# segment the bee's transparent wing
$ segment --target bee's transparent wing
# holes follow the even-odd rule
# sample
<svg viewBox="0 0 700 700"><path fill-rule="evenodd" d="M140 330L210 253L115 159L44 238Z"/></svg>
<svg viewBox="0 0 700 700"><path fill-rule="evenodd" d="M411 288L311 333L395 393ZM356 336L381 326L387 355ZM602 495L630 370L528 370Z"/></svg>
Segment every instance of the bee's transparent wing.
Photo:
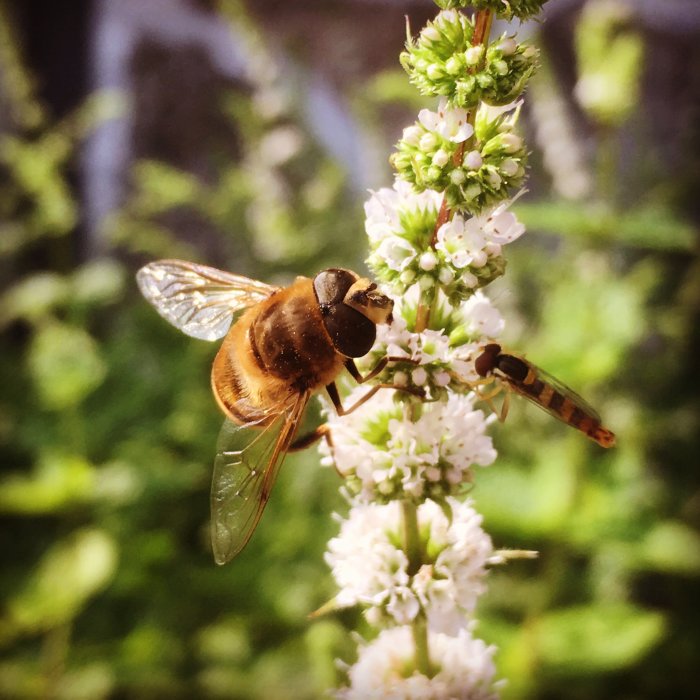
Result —
<svg viewBox="0 0 700 700"><path fill-rule="evenodd" d="M258 430L249 426L239 426L226 419L221 430L217 447L211 493L211 534L214 557L217 564L225 564L243 549L257 526L286 453L293 438L309 397L308 392L298 396L293 404L277 415L271 423ZM241 437L241 431L248 431L251 437L242 449L231 449Z"/></svg>
<svg viewBox="0 0 700 700"><path fill-rule="evenodd" d="M215 340L224 336L230 327L234 314L267 298L279 288L264 283L202 265L178 260L160 260L146 265L137 272L137 282L143 295L165 319L188 335L205 340Z"/></svg>

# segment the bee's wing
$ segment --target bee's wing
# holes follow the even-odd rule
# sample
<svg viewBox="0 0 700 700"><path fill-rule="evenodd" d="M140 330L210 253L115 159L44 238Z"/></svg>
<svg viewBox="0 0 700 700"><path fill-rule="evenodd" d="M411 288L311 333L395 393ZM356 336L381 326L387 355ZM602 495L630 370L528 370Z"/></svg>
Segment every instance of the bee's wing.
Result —
<svg viewBox="0 0 700 700"><path fill-rule="evenodd" d="M264 283L198 264L177 260L160 260L146 265L137 272L137 282L143 295L165 319L188 335L205 340L215 340L224 336L229 329L234 314L269 297L278 288Z"/></svg>
<svg viewBox="0 0 700 700"><path fill-rule="evenodd" d="M228 420L224 422L218 441L211 492L211 534L213 551L216 563L222 565L230 560L244 548L258 523L309 398L309 393L298 395L292 404L261 430L235 424ZM253 437L241 450L230 449L242 430L249 430Z"/></svg>
<svg viewBox="0 0 700 700"><path fill-rule="evenodd" d="M571 401L579 409L599 423L601 419L597 411L578 394L551 374L527 361L521 357L520 359L527 363L536 373L538 378L546 384L550 385L553 389ZM504 379L510 387L520 395L528 399L557 419L562 420L561 416L553 409L543 404L535 397L527 392L518 382L514 382L506 376Z"/></svg>

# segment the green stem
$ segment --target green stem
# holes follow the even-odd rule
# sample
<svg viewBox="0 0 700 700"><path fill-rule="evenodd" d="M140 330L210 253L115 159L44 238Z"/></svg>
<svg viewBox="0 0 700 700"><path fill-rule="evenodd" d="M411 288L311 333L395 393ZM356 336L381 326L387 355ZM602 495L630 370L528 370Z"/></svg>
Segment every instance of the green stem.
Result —
<svg viewBox="0 0 700 700"><path fill-rule="evenodd" d="M423 559L416 504L408 501L401 501L403 534L403 547L408 559L408 573L412 578L419 570ZM412 622L412 633L415 649L415 664L418 671L427 677L431 677L431 667L429 654L427 622L422 610Z"/></svg>
<svg viewBox="0 0 700 700"><path fill-rule="evenodd" d="M428 632L427 621L422 612L414 619L412 626L412 632L416 653L416 667L419 672L429 678L433 676L432 666L430 661L428 643Z"/></svg>
<svg viewBox="0 0 700 700"><path fill-rule="evenodd" d="M408 559L408 574L413 577L420 567L422 562L422 556L416 504L405 500L401 501L403 534L403 547Z"/></svg>

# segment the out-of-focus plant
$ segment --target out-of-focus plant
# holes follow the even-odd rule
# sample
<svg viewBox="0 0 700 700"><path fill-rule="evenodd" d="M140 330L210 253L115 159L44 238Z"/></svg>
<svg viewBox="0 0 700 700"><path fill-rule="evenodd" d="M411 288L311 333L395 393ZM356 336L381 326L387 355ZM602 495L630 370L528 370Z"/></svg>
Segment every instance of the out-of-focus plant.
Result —
<svg viewBox="0 0 700 700"><path fill-rule="evenodd" d="M353 610L309 624L304 617L334 593L321 553L334 528L327 511L339 507L333 470L319 470L314 455L291 455L255 539L230 569L214 568L206 544L211 455L220 421L207 384L212 348L185 340L155 317L129 286L133 266L118 257L82 261L73 225L81 215L72 186L77 144L90 128L77 111L57 124L36 97L3 2L0 31L2 161L0 187L0 543L0 657L0 694L4 697L167 697L313 698L337 682L333 658L353 654L343 627L357 624ZM592 397L621 438L615 452L597 460L576 434L529 407L512 404L507 429L497 427L499 471L481 470L474 498L494 540L539 549L540 562L491 572L488 596L480 598L478 635L499 646L498 663L508 697L693 697L698 636L698 536L691 526L697 519L697 371L691 371L699 277L691 252L696 232L678 213L679 194L693 170L668 172L653 143L623 153L645 116L640 108L626 114L631 122L578 123L546 68L532 81L526 98L538 132L530 163L544 166L561 197L515 204L530 233L509 249L508 287L495 292L515 347ZM314 272L330 262L355 267L364 252L356 243L362 207L349 201L338 166L315 152L304 131L294 156L274 166L253 162L269 130L296 124L292 89L226 98L238 128L245 130L246 163L221 167L221 176L207 187L179 170L154 162L136 165L132 195L109 231L132 255L200 257L186 235L176 240L168 228L169 218L192 206L216 230L237 270L272 281L279 271ZM385 74L354 96L358 111L405 94L406 78ZM251 179L264 182L272 175L270 218L253 214L268 200ZM624 19L619 33L649 44ZM281 230L286 258L277 259L272 244ZM605 162L614 168L615 187L603 186ZM298 244L307 224L314 233L313 244ZM236 22L243 20L239 4L226 3ZM260 245L263 262L244 251ZM269 114L264 120L236 116Z"/></svg>
<svg viewBox="0 0 700 700"><path fill-rule="evenodd" d="M338 623L328 622L306 633L299 622L331 592L318 583L323 574L322 552L332 527L321 515L335 501L334 475L304 470L310 456L292 456L256 541L229 571L216 570L207 551L208 487L219 416L207 382L212 349L191 346L161 324L138 299L122 254L85 261L75 229L80 220L80 205L73 188L79 144L92 128L124 109L124 102L111 96L92 99L57 123L36 96L3 2L0 20L0 62L8 119L0 136L0 226L0 332L0 501L1 533L0 694L4 697L100 698L119 694L145 696L313 697L334 681L333 649L341 643ZM342 172L295 123L295 97L260 44L251 54L250 74L258 79L252 94L222 95L222 105L246 145L242 163L224 163L215 184L209 186L165 163L137 163L131 198L105 229L113 244L132 254L199 257L186 236L178 241L167 228L167 219L189 208L201 215L226 243L238 270L269 277L288 266L298 272L352 255L342 231L354 225ZM232 19L247 26L251 44L259 42L237 3L227 3ZM283 515L293 502L306 504L291 516ZM302 230L310 234L304 245L298 243Z"/></svg>

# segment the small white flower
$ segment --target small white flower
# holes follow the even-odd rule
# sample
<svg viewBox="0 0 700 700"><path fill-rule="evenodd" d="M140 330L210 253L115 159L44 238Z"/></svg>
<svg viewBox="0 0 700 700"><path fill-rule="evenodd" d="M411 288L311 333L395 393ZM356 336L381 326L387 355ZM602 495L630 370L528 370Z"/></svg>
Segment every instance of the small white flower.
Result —
<svg viewBox="0 0 700 700"><path fill-rule="evenodd" d="M402 135L402 139L409 145L418 146L423 132L421 128L414 124L408 127L404 128Z"/></svg>
<svg viewBox="0 0 700 700"><path fill-rule="evenodd" d="M422 386L427 382L428 375L425 369L420 366L412 371L411 375L413 381L416 386Z"/></svg>
<svg viewBox="0 0 700 700"><path fill-rule="evenodd" d="M401 213L423 210L433 210L437 212L441 204L442 198L441 194L432 190L427 190L421 193L414 192L410 184L401 180L397 180L392 188L384 188L372 193L370 198L365 204L365 228L371 243L376 245L386 238L394 235L401 236L404 232L401 225Z"/></svg>
<svg viewBox="0 0 700 700"><path fill-rule="evenodd" d="M357 662L348 671L349 686L339 691L336 696L341 700L497 700L498 696L495 678L496 671L493 659L496 649L473 637L470 629L463 629L455 636L429 632L428 643L431 664L437 671L430 679L416 670L407 676L407 669L415 668L415 650L411 629L408 625L381 631L376 639L361 646Z"/></svg>
<svg viewBox="0 0 700 700"><path fill-rule="evenodd" d="M423 134L419 142L419 146L420 150L426 153L432 152L436 148L438 144L438 140L435 134L429 131Z"/></svg>
<svg viewBox="0 0 700 700"><path fill-rule="evenodd" d="M480 214L479 219L483 226L484 231L487 237L493 242L500 244L504 244L511 243L522 235L526 231L525 227L508 208L515 199L511 199L501 203L489 212Z"/></svg>
<svg viewBox="0 0 700 700"><path fill-rule="evenodd" d="M450 157L448 153L442 149L439 149L434 155L432 159L433 165L440 167L444 167L449 161Z"/></svg>
<svg viewBox="0 0 700 700"><path fill-rule="evenodd" d="M454 279L454 274L449 267L442 267L439 272L439 280L443 285L447 285L451 283Z"/></svg>
<svg viewBox="0 0 700 700"><path fill-rule="evenodd" d="M481 59L484 49L482 44L477 46L472 46L465 51L465 58L468 65L473 66L477 64Z"/></svg>
<svg viewBox="0 0 700 700"><path fill-rule="evenodd" d="M520 167L518 163L514 159L507 158L501 162L500 167L502 172L509 177L513 177L517 175L519 171Z"/></svg>
<svg viewBox="0 0 700 700"><path fill-rule="evenodd" d="M501 335L505 326L504 320L500 313L490 300L479 289L463 304L460 310L468 330L471 334L492 339Z"/></svg>
<svg viewBox="0 0 700 700"><path fill-rule="evenodd" d="M415 248L407 241L399 236L393 236L384 238L377 249L377 254L381 257L388 267L397 271L401 271L409 265L417 255Z"/></svg>
<svg viewBox="0 0 700 700"><path fill-rule="evenodd" d="M507 153L514 153L522 149L523 145L523 141L521 137L516 134L512 133L505 133L500 136L502 145Z"/></svg>
<svg viewBox="0 0 700 700"><path fill-rule="evenodd" d="M515 52L517 48L517 44L513 38L508 37L499 42L498 47L503 54L507 56L511 55Z"/></svg>
<svg viewBox="0 0 700 700"><path fill-rule="evenodd" d="M455 143L461 143L471 137L474 132L473 126L467 122L467 111L460 108L448 108L446 99L444 97L440 102L437 112L433 112L427 109L420 110L418 117L420 122L429 132L435 132L444 138Z"/></svg>
<svg viewBox="0 0 700 700"><path fill-rule="evenodd" d="M471 264L476 253L482 250L487 241L479 227L470 224L460 215L455 215L451 221L442 225L438 231L436 249L442 252L448 260L457 268L463 268Z"/></svg>

